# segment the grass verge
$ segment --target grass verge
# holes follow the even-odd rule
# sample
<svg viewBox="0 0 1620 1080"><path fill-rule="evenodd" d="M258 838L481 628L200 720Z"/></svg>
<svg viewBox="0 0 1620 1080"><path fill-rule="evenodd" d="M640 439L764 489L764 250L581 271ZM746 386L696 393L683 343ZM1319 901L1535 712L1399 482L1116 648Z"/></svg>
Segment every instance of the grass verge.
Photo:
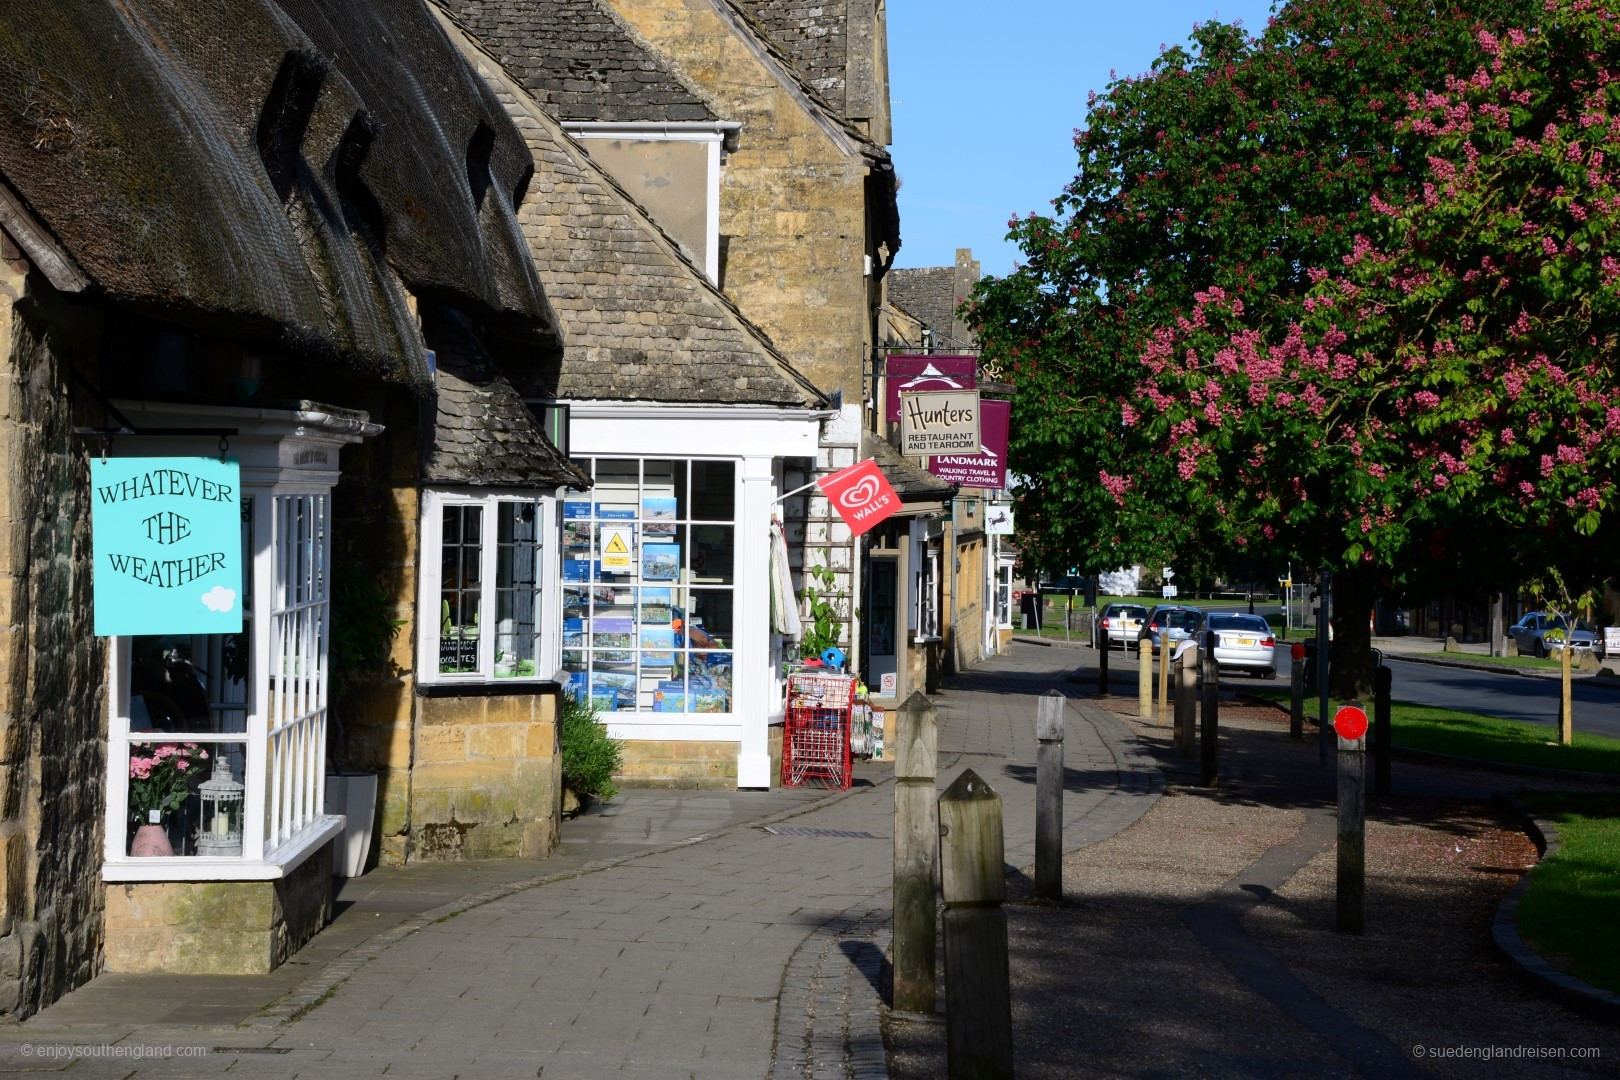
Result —
<svg viewBox="0 0 1620 1080"><path fill-rule="evenodd" d="M1469 662L1514 668L1555 671L1559 671L1561 667L1561 660L1557 658L1544 659L1526 656L1506 657L1492 657L1486 654L1449 652L1427 652L1419 655L1428 658L1450 661L1465 660Z"/></svg>
<svg viewBox="0 0 1620 1080"><path fill-rule="evenodd" d="M1620 739L1579 731L1580 716L1577 710L1573 746L1558 745L1555 730L1549 726L1434 707L1395 702L1391 708L1392 735L1395 746L1504 764L1620 775ZM1280 688L1244 687L1244 695L1273 702L1285 711L1288 707L1288 691ZM1316 697L1306 697L1306 722L1315 723ZM1330 718L1342 702L1330 700Z"/></svg>
<svg viewBox="0 0 1620 1080"><path fill-rule="evenodd" d="M1562 847L1530 872L1530 883L1516 912L1516 922L1521 935L1556 966L1606 990L1620 992L1620 923L1613 914L1620 906L1620 793L1539 792L1526 794L1521 801L1537 816L1555 822Z"/></svg>

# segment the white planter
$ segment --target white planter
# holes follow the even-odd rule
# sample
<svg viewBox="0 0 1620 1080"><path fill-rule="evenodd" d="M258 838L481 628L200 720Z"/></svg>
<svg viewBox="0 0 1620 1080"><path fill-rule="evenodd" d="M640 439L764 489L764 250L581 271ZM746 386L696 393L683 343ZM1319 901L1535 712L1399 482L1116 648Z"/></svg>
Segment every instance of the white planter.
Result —
<svg viewBox="0 0 1620 1080"><path fill-rule="evenodd" d="M333 859L334 876L349 878L362 876L369 850L376 805L378 778L375 774L328 774L325 785L325 813L345 816L344 831L334 844Z"/></svg>

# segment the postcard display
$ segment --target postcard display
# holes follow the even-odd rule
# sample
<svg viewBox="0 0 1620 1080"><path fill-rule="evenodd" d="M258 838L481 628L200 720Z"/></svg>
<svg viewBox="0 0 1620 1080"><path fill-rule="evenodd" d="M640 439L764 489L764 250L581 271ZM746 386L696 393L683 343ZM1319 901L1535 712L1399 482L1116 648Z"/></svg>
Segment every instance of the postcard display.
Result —
<svg viewBox="0 0 1620 1080"><path fill-rule="evenodd" d="M733 462L599 459L580 463L594 471L596 483L590 493L563 502L563 664L573 694L591 699L601 712L682 713L729 713L732 709L734 551L736 486Z"/></svg>

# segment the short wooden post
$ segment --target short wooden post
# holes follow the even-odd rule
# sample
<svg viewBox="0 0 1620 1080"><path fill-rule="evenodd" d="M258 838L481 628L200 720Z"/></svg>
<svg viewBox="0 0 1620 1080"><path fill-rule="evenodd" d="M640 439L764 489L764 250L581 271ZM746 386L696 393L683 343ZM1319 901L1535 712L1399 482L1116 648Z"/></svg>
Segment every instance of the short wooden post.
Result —
<svg viewBox="0 0 1620 1080"><path fill-rule="evenodd" d="M1139 640L1139 691L1138 718L1147 719L1152 717L1152 676L1153 666L1150 640L1145 636Z"/></svg>
<svg viewBox="0 0 1620 1080"><path fill-rule="evenodd" d="M1218 727L1219 695L1218 666L1213 655L1218 645L1218 635L1212 632L1207 637L1207 651L1199 664L1202 683L1202 704L1200 721L1200 763L1201 785L1208 787L1218 786Z"/></svg>
<svg viewBox="0 0 1620 1080"><path fill-rule="evenodd" d="M986 1080L1013 1077L1013 1053L1006 915L1001 906L1004 899L1004 842L1001 799L972 769L964 771L939 799L942 892L945 904L944 927L947 1056L948 1076L953 1080Z"/></svg>
<svg viewBox="0 0 1620 1080"><path fill-rule="evenodd" d="M1199 650L1196 645L1190 645L1178 653L1175 701L1175 724L1174 739L1175 747L1182 757L1191 758L1195 754Z"/></svg>
<svg viewBox="0 0 1620 1080"><path fill-rule="evenodd" d="M1094 633L1098 638L1098 694L1102 697L1108 696L1109 663L1111 649L1108 630L1098 626L1094 618Z"/></svg>
<svg viewBox="0 0 1620 1080"><path fill-rule="evenodd" d="M1382 663L1375 671L1374 684L1373 746L1375 776L1374 785L1375 794L1388 795L1391 789L1392 724L1391 720L1392 670Z"/></svg>
<svg viewBox="0 0 1620 1080"><path fill-rule="evenodd" d="M1036 731L1037 743L1037 781L1035 871L1035 893L1037 897L1053 900L1060 899L1062 894L1062 828L1064 773L1065 698L1057 690L1050 690L1037 699Z"/></svg>
<svg viewBox="0 0 1620 1080"><path fill-rule="evenodd" d="M1338 751L1337 886L1337 927L1340 932L1358 934L1364 933L1365 906L1365 734L1352 740L1335 735Z"/></svg>
<svg viewBox="0 0 1620 1080"><path fill-rule="evenodd" d="M937 712L921 691L912 693L898 711L896 738L893 915L893 1009L904 1012L934 1014L936 1006L936 874L939 833L935 787L937 760Z"/></svg>
<svg viewBox="0 0 1620 1080"><path fill-rule="evenodd" d="M1291 666L1290 677L1290 720L1289 735L1292 740L1303 740L1303 733L1305 690L1305 650L1303 645L1294 645L1290 651Z"/></svg>
<svg viewBox="0 0 1620 1080"><path fill-rule="evenodd" d="M1167 626L1161 633L1159 675L1157 705L1157 722L1159 726L1167 726L1170 722L1169 687L1169 675L1171 660L1170 640Z"/></svg>

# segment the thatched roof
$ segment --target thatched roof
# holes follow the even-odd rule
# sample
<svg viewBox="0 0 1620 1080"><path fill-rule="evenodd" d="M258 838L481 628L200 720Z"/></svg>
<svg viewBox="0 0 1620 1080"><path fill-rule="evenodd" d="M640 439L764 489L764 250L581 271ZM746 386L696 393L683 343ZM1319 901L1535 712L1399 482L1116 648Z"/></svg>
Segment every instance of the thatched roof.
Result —
<svg viewBox="0 0 1620 1080"><path fill-rule="evenodd" d="M516 224L514 206L530 172L524 144L419 0L335 4L309 0L57 0L0 7L0 172L23 212L89 280L89 290L165 319L238 339L264 342L426 388L426 362L404 287L476 310L499 332L549 342L553 323Z"/></svg>

